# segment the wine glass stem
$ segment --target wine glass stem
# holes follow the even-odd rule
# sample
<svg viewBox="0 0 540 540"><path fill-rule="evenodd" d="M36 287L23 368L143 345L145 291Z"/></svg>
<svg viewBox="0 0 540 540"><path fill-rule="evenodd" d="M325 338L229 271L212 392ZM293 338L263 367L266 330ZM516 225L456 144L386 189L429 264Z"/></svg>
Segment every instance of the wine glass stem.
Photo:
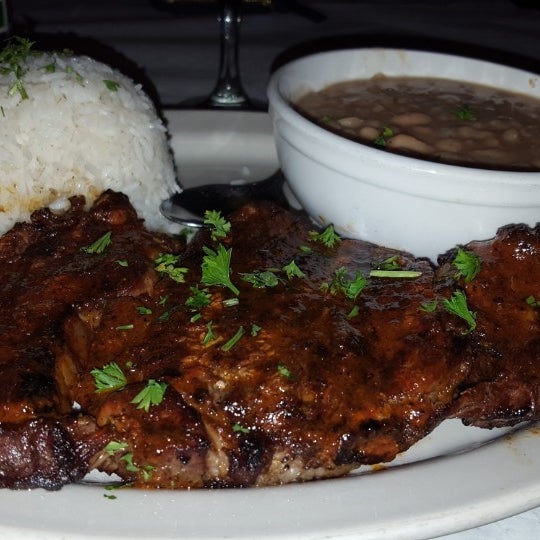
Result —
<svg viewBox="0 0 540 540"><path fill-rule="evenodd" d="M245 104L248 100L241 83L239 71L238 53L239 35L241 16L241 0L220 0L219 14L218 19L220 26L220 62L218 78L216 85L210 97L211 103L216 106L232 106Z"/></svg>

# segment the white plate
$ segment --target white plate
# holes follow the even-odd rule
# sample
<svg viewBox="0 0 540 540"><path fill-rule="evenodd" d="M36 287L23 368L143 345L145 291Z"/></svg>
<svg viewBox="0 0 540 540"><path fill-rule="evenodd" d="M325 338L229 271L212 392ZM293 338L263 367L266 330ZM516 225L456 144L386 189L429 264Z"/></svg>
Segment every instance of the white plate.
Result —
<svg viewBox="0 0 540 540"><path fill-rule="evenodd" d="M68 486L57 492L0 490L0 538L15 540L149 539L162 540L173 538L204 540L228 538L245 539L353 539L401 540L424 539L481 525L540 505L540 428L534 426L511 431L468 429L456 421L447 421L388 467L377 470L368 468L346 478L271 488L227 490L159 491L141 491L125 489L110 491L95 485ZM203 113L190 111L174 112L168 112L174 150L181 158L187 181L197 183L201 178L197 170L201 163L206 169L204 178L213 171L213 180L229 181L239 174L246 179L262 178L274 170L276 163L269 122L265 115L250 113ZM217 164L223 164L228 176L221 178Z"/></svg>

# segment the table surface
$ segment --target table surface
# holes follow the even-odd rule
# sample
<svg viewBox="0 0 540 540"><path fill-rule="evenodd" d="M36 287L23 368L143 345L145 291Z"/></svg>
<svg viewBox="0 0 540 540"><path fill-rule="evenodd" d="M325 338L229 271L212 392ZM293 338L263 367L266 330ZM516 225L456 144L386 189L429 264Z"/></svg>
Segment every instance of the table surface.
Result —
<svg viewBox="0 0 540 540"><path fill-rule="evenodd" d="M272 8L266 10L250 8L244 12L240 35L240 67L244 89L251 98L262 102L266 101L266 87L271 71L280 63L303 52L344 44L366 45L387 43L445 50L456 50L468 54L498 59L540 73L540 0L519 1L501 0L373 0L283 1L275 0ZM10 5L16 31L27 32L54 43L77 43L76 52L89 52L98 58L118 65L143 82L144 89L161 105L175 105L192 98L209 95L215 83L219 57L219 33L216 20L209 5L206 14L175 14L159 8L150 0L17 0ZM540 538L540 507L519 515L474 529L446 536L444 540L524 540Z"/></svg>

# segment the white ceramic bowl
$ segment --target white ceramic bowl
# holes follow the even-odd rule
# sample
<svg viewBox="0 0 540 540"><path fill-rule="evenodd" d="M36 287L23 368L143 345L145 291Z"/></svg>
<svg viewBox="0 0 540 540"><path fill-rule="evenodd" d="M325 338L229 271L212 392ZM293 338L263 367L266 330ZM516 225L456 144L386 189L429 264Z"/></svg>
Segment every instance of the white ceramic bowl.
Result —
<svg viewBox="0 0 540 540"><path fill-rule="evenodd" d="M269 111L272 119L277 153L280 165L294 194L308 213L321 224L332 223L343 236L362 239L436 260L437 255L459 244L491 238L499 227L511 223L526 223L533 226L540 221L540 172L505 172L441 164L382 151L337 135L304 118L292 108L290 103L309 91L319 90L330 84L344 80L369 78L378 73L394 76L429 76L466 81L493 86L534 96L540 98L540 75L488 62L443 54L406 50L368 48L324 52L301 58L278 69L272 76L268 87Z"/></svg>

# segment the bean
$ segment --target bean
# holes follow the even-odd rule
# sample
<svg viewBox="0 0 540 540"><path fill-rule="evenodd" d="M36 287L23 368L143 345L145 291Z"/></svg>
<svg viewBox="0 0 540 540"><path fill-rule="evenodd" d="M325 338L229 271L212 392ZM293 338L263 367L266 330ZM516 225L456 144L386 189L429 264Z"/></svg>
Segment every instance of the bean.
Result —
<svg viewBox="0 0 540 540"><path fill-rule="evenodd" d="M379 135L380 131L379 129L372 126L363 126L358 132L358 136L364 140L369 141L375 141L375 140Z"/></svg>
<svg viewBox="0 0 540 540"><path fill-rule="evenodd" d="M432 147L424 142L410 135L404 133L400 133L390 138L387 142L387 147L392 149L399 150L405 150L424 154L428 153L432 151Z"/></svg>
<svg viewBox="0 0 540 540"><path fill-rule="evenodd" d="M514 128L509 128L502 133L502 139L506 142L511 143L515 143L519 142L520 138L520 134L518 130Z"/></svg>
<svg viewBox="0 0 540 540"><path fill-rule="evenodd" d="M426 140L430 140L435 138L435 130L430 126L418 125L420 126L411 126L410 130L414 136L416 136L421 139Z"/></svg>
<svg viewBox="0 0 540 540"><path fill-rule="evenodd" d="M439 150L443 152L452 152L456 153L460 152L463 148L463 144L459 140L451 138L441 139L435 143L435 147Z"/></svg>
<svg viewBox="0 0 540 540"><path fill-rule="evenodd" d="M342 118L338 120L338 123L342 126L348 128L357 128L363 125L364 121L364 120L355 116L350 116L348 117Z"/></svg>
<svg viewBox="0 0 540 540"><path fill-rule="evenodd" d="M470 138L475 140L484 139L492 135L490 131L479 129L477 127L467 126L463 126L458 128L458 134L464 137Z"/></svg>
<svg viewBox="0 0 540 540"><path fill-rule="evenodd" d="M418 112L409 112L397 115L396 115L391 119L391 123L397 125L404 127L422 125L426 125L430 124L432 120L431 117L424 113Z"/></svg>
<svg viewBox="0 0 540 540"><path fill-rule="evenodd" d="M501 164L506 162L511 163L511 160L507 154L507 153L499 149L487 148L489 149L481 149L475 150L471 152L471 156L477 160L481 163L486 163Z"/></svg>

